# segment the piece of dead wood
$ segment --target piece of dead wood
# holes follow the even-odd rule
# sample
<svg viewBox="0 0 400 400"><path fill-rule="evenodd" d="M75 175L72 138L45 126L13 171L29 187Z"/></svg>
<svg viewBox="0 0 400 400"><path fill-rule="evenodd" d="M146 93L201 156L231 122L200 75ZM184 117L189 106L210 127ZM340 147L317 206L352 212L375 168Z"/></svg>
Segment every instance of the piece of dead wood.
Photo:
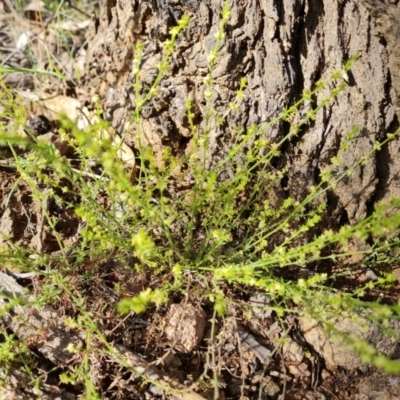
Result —
<svg viewBox="0 0 400 400"><path fill-rule="evenodd" d="M237 329L237 333L240 340L248 349L252 351L257 358L264 364L271 358L272 352L268 349L263 346L259 343L257 341L254 336L244 330L242 327L238 326Z"/></svg>
<svg viewBox="0 0 400 400"><path fill-rule="evenodd" d="M38 350L48 359L56 365L65 364L74 356L68 350L68 346L73 345L77 348L82 342L81 338L72 331L66 331L66 328L56 311L48 307L38 310L33 306L34 296L25 294L25 289L17 283L13 277L0 272L0 305L7 306L10 300L14 298L18 299L23 303L28 304L32 303L32 306L26 305L16 305L2 316L3 323L21 339L28 340L30 344Z"/></svg>
<svg viewBox="0 0 400 400"><path fill-rule="evenodd" d="M138 354L136 354L128 350L124 347L117 344L113 346L117 355L124 359L132 367L140 374L144 375L154 381L159 383L163 387L169 387L177 391L182 391L182 393L173 393L178 400L205 400L205 398L191 390L187 390L180 382L163 374L160 370L146 361Z"/></svg>
<svg viewBox="0 0 400 400"><path fill-rule="evenodd" d="M76 332L66 331L63 321L51 307L44 307L41 311L27 304L33 303L34 297L26 293L25 289L17 283L13 277L0 272L0 308L3 306L7 307L13 299L19 299L22 305L15 305L3 315L2 320L19 338L28 339L29 343L55 364L66 364L73 356L68 350L70 345L77 347L83 342ZM186 388L177 381L167 376L140 356L119 345L115 345L111 347L118 362L121 359L139 373L153 381L159 382L164 387L183 392L174 395L180 400L205 400L202 396Z"/></svg>
<svg viewBox="0 0 400 400"><path fill-rule="evenodd" d="M32 384L33 380L38 377L32 377L26 372L22 370L20 366L13 365L7 368L0 367L0 377L4 382L6 386L0 386L0 399L15 400L30 400L39 398L45 400L76 400L77 396L57 386L48 384L39 380L38 388Z"/></svg>

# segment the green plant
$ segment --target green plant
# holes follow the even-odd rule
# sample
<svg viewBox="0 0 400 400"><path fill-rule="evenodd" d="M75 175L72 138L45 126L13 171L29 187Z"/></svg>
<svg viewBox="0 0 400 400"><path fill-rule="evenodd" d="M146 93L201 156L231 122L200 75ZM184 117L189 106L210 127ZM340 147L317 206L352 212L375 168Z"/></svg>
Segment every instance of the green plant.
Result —
<svg viewBox="0 0 400 400"><path fill-rule="evenodd" d="M47 203L51 199L66 208L73 209L83 223L82 238L75 250L76 259L72 264L64 254L59 261L62 268L52 271L50 259L40 253L33 263L22 251L18 257L18 269L33 271L46 277L45 287L41 291L39 303L50 303L64 294L72 303L79 318L68 320L72 327L85 331L86 348L73 348L75 354L80 354L82 362L75 370L61 377L65 383L85 382L86 398L98 398L89 377L89 357L98 342L103 346L105 354L117 356L93 317L85 308L85 300L79 289L69 287L68 277L89 260L83 279L94 281L98 264L93 260L106 258L111 253L138 274L157 276L158 284L146 287L139 293L125 299L123 282L115 286L113 306L123 313L142 313L150 306L161 307L172 295L189 296L192 292L214 307L213 330L218 317L226 316L232 304L239 304L231 294L233 290L244 292L255 289L268 294L271 300L270 308L280 317L289 314L309 314L324 322L344 311L355 312L373 307L383 311L375 322L399 316L399 305L383 306L360 300L367 290L394 282L390 274L368 283L353 293L347 293L333 286L334 278L325 273L315 274L307 278L288 278L281 272L292 267L296 269L321 261L337 263L355 252L348 250L350 240L371 241L375 244L367 251L357 252L371 263L387 263L397 259L399 215L399 201L377 206L370 216L352 226L343 226L338 230L326 230L322 223L326 205L320 198L388 142L397 138L399 131L390 135L362 157L348 171L341 172L342 157L357 134L358 128L348 133L331 165L322 171L318 183L308 189L308 194L300 200L289 197L274 205L268 197L288 171L275 171L271 162L280 155L283 144L299 133L301 128L314 119L317 113L346 89L342 73L349 70L358 57L351 58L342 69L304 93L298 101L266 125L237 128L230 148L222 161L214 162L209 157L209 137L239 105L246 93L247 80L244 76L238 83L236 95L223 111L213 109L214 84L213 72L221 44L225 38L224 27L229 18L229 1L225 1L214 49L209 53L209 71L204 80L206 107L202 125L196 125L192 101L187 99L186 106L188 125L193 135L191 150L186 154L173 154L167 147L158 152L142 143L141 113L144 106L157 96L159 82L168 77L168 62L179 34L190 22L185 15L170 32L171 39L166 42L157 77L149 90L141 86L139 66L134 69L135 110L130 125L135 127L138 144L136 166L138 170L132 184L132 171L125 168L110 140L103 140L95 133L109 128L104 120L82 131L68 119L62 119L61 135L73 149L80 162L78 170L52 146L7 133L5 126L0 126L0 143L11 149L19 176L29 185L33 199L41 204L44 217L60 249L66 250L57 230L58 219L48 213ZM367 360L393 372L399 372L398 364L378 356L359 341L353 340L353 344ZM264 135L267 128L280 121L291 123L287 135L275 143ZM15 99L3 84L3 105L15 116L21 109ZM295 123L295 116L306 103L309 111ZM134 65L140 66L143 49L138 45ZM216 366L213 331L209 353ZM16 150L17 146L31 150L22 157ZM9 251L3 250L0 258L11 260ZM218 375L214 374L214 389L218 395ZM322 98L317 105L312 102L317 94ZM176 185L178 181L185 182L184 189ZM127 363L118 356L118 361L127 368Z"/></svg>

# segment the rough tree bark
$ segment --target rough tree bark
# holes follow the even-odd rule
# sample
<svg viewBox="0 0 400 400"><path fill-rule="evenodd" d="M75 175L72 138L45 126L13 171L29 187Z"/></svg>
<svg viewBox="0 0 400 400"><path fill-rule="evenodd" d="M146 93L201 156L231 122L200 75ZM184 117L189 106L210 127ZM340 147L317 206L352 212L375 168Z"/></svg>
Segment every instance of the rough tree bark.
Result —
<svg viewBox="0 0 400 400"><path fill-rule="evenodd" d="M239 111L230 116L226 124L217 129L210 141L210 153L216 159L223 156L237 127L268 122L281 111L298 99L303 89L311 89L318 80L327 78L354 54L361 55L348 77L349 88L319 113L317 119L303 130L299 137L287 144L278 166L289 168L288 191L296 196L295 187L312 184L316 176L312 166L317 157L319 168L323 169L337 151L345 135L355 125L360 126L360 134L350 145L350 151L346 153L344 169L353 164L358 157L371 149L374 143L397 128L400 105L400 56L394 42L399 39L400 6L394 0L330 0L231 0L231 17L227 25L227 37L221 49L213 75L217 85L217 94L214 100L215 109L222 109L235 95L239 79L248 76L249 84L246 98ZM132 64L136 43L143 43L145 51L141 74L143 84L151 84L157 73L156 67L162 56L162 42L168 38L168 31L185 12L191 19L189 28L180 36L167 79L162 80L160 95L149 103L144 110L143 130L148 141L156 151L167 144L175 151L184 151L190 140L184 106L186 97L194 98L200 111L204 108L203 80L207 72L207 54L213 48L223 0L101 0L101 15L94 22L90 37L86 80L89 93L101 95L106 117L120 133L127 127L134 106ZM333 195L337 219L346 220L352 223L367 215L370 206L377 201L387 200L394 195L400 195L400 162L396 157L399 150L399 141L394 141L356 170L353 176L339 184ZM266 135L273 139L283 138L288 128L283 123L267 129ZM134 145L133 129L127 137L128 144Z"/></svg>

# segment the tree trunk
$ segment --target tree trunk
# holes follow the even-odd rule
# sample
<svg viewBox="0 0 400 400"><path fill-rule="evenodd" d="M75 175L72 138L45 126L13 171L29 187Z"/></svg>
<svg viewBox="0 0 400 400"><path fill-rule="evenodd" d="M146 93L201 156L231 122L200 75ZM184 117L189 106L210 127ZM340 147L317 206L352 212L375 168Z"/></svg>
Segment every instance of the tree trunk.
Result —
<svg viewBox="0 0 400 400"><path fill-rule="evenodd" d="M231 16L226 27L227 36L220 50L213 74L216 84L214 110L222 111L234 99L240 78L246 76L250 80L245 99L239 108L210 138L209 151L215 161L224 156L234 133L240 127L266 123L300 98L303 89L313 89L317 81L328 78L353 55L361 55L346 78L349 86L343 93L318 113L316 120L308 124L295 139L288 142L276 166L289 168L286 190L295 195L296 187L313 184L319 177L312 168L325 169L347 134L357 124L361 131L350 143L350 151L345 152L343 170L354 164L359 157L372 149L374 143L397 129L400 106L400 50L394 46L400 35L396 21L400 21L400 7L375 0L231 0ZM176 152L185 151L191 136L186 117L185 98L193 98L199 110L198 121L201 126L205 102L203 81L208 71L207 55L214 46L223 0L102 0L100 18L94 22L90 40L86 80L90 94L100 94L106 117L120 133L129 126L134 107L133 82L133 59L136 43L143 43L144 55L140 76L144 87L154 81L163 50L162 44L169 36L169 30L185 12L190 16L190 27L179 36L168 74L160 83L160 94L143 109L143 129L147 142L157 151L163 146L169 146ZM336 208L335 218L352 223L366 216L371 204L400 194L400 162L397 157L400 143L396 140L355 170L352 176L338 184L331 198ZM279 123L268 128L266 134L270 140L279 140L287 134L289 126ZM134 129L129 128L127 143L134 146ZM324 94L319 94L315 100L320 101Z"/></svg>

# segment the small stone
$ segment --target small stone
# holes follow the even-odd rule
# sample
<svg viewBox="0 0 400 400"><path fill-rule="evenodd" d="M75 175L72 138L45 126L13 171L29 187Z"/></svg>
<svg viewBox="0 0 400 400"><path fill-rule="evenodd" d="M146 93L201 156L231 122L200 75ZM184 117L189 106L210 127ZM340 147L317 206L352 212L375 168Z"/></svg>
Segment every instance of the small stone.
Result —
<svg viewBox="0 0 400 400"><path fill-rule="evenodd" d="M6 238L8 237L12 237L14 225L14 221L11 209L7 208L4 212L0 219L0 245L2 245L6 242Z"/></svg>
<svg viewBox="0 0 400 400"><path fill-rule="evenodd" d="M279 386L275 383L271 377L267 376L262 380L261 386L262 385L263 386L263 390L265 394L269 397L273 397L279 393L281 391L280 390Z"/></svg>
<svg viewBox="0 0 400 400"><path fill-rule="evenodd" d="M226 343L228 344L224 345L224 350L227 351L233 351L236 347L235 345L231 343Z"/></svg>
<svg viewBox="0 0 400 400"><path fill-rule="evenodd" d="M300 327L306 341L324 358L326 366L330 370L334 370L339 367L351 370L365 367L358 353L349 345L345 343L343 339L344 335L348 334L366 341L373 346L380 352L389 357L396 356L400 340L391 338L384 334L381 328L361 316L355 317L341 316L330 321L338 332L343 334L332 335L324 328L322 324L313 318L309 317L302 317L300 320ZM400 325L398 321L394 320L389 322L389 327L394 331L399 331Z"/></svg>
<svg viewBox="0 0 400 400"><path fill-rule="evenodd" d="M201 307L196 307L188 303L183 304L172 304L166 317L166 322L165 333L171 346L179 351L187 353L191 352L202 340L206 323L206 314Z"/></svg>
<svg viewBox="0 0 400 400"><path fill-rule="evenodd" d="M323 369L321 373L321 376L322 380L326 380L331 377L331 373L328 371L329 370Z"/></svg>
<svg viewBox="0 0 400 400"><path fill-rule="evenodd" d="M289 365L288 368L291 375L298 377L302 376L303 377L308 377L312 375L308 369L308 365L306 363L302 363L298 365Z"/></svg>
<svg viewBox="0 0 400 400"><path fill-rule="evenodd" d="M289 340L285 342L282 347L283 356L286 361L293 363L301 363L303 360L304 356L304 352L302 348L296 342L291 339L287 339Z"/></svg>
<svg viewBox="0 0 400 400"><path fill-rule="evenodd" d="M374 281L378 280L378 276L370 269L369 269L365 272L365 276L369 279L367 280Z"/></svg>
<svg viewBox="0 0 400 400"><path fill-rule="evenodd" d="M157 396L161 396L163 395L163 391L162 388L159 387L155 385L150 385L149 390L150 393Z"/></svg>
<svg viewBox="0 0 400 400"><path fill-rule="evenodd" d="M271 300L269 296L262 294L258 294L256 295L251 297L249 301L249 302L252 307L252 312L256 317L261 318L266 318L270 317L272 313L272 309L266 309L263 307L270 306L271 302Z"/></svg>

